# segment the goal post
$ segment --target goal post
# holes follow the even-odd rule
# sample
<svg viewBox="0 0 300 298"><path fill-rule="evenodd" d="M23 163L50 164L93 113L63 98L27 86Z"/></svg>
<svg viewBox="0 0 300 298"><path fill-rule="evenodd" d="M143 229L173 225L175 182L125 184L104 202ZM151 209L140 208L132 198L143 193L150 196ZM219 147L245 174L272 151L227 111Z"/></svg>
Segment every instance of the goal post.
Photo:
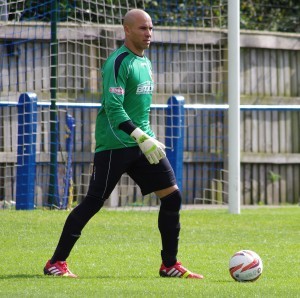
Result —
<svg viewBox="0 0 300 298"><path fill-rule="evenodd" d="M241 195L240 180L240 0L229 0L228 7L228 101L229 105L228 116L228 183L229 209L230 213L236 214L240 214L240 199Z"/></svg>

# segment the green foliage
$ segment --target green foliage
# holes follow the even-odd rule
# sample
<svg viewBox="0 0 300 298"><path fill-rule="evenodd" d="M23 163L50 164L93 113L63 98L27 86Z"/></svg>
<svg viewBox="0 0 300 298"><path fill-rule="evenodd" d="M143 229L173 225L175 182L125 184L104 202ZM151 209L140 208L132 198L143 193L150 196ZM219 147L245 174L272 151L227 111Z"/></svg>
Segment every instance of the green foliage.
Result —
<svg viewBox="0 0 300 298"><path fill-rule="evenodd" d="M270 170L268 173L268 176L271 182L273 183L279 181L281 178L282 177L278 174L277 174Z"/></svg>
<svg viewBox="0 0 300 298"><path fill-rule="evenodd" d="M219 28L224 28L226 25L226 18L222 17L226 14L226 6L222 3L225 1L214 1L210 0L198 1L178 1L159 0L155 1L147 1L145 6L147 11L149 12L152 17L153 22L157 25L168 26L184 26L205 27L210 28L214 27Z"/></svg>
<svg viewBox="0 0 300 298"><path fill-rule="evenodd" d="M227 28L227 23L228 5L227 1L208 0L198 1L178 1L159 0L155 1L147 1L146 7L152 15L154 21L157 25L178 26L191 26L213 28L211 27L222 28ZM254 30L281 31L284 32L300 32L300 4L298 0L255 0L251 1L240 1L240 9L241 29Z"/></svg>
<svg viewBox="0 0 300 298"><path fill-rule="evenodd" d="M80 20L90 22L112 24L121 24L123 16L129 8L143 8L151 14L155 25L168 26L191 26L209 28L227 28L228 1L224 0L204 0L200 1L192 0L175 1L163 0L119 0L117 6L114 1L102 1L60 0L58 3L58 18L60 21L73 20ZM299 0L254 0L250 1L240 1L241 19L241 29L289 32L300 32L300 4ZM52 0L45 1L33 0L20 1L12 0L7 0L9 12L9 19L13 20L17 18L21 20L36 20L49 22L51 19L51 6Z"/></svg>
<svg viewBox="0 0 300 298"><path fill-rule="evenodd" d="M232 215L223 209L201 210L182 210L181 215L182 230L180 240L179 258L188 268L205 276L205 280L187 280L160 278L158 274L160 263L160 238L157 226L157 211L114 211L102 210L86 226L79 241L75 246L68 261L71 270L79 275L78 279L43 276L43 266L54 250L68 212L64 211L0 211L0 218L2 225L0 232L1 246L0 297L211 297L299 297L299 278L300 274L299 259L300 235L299 225L300 211L299 206L274 208L260 207L242 210L241 215ZM255 283L237 283L229 276L228 265L231 254L241 249L252 249L261 256L264 266L262 275Z"/></svg>
<svg viewBox="0 0 300 298"><path fill-rule="evenodd" d="M256 0L254 1L241 1L241 29L260 30L274 31L289 32L300 32L300 2L297 0Z"/></svg>

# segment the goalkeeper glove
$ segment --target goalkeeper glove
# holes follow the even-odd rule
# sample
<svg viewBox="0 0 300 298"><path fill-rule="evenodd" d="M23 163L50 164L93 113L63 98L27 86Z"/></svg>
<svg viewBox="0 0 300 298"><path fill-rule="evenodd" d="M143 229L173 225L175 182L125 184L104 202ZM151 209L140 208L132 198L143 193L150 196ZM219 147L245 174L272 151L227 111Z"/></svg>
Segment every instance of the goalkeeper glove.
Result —
<svg viewBox="0 0 300 298"><path fill-rule="evenodd" d="M158 164L160 160L166 157L166 154L164 150L165 149L165 145L161 143L152 137L143 132L140 128L136 128L131 134L130 136L136 141L140 148L143 153L151 165L152 164Z"/></svg>

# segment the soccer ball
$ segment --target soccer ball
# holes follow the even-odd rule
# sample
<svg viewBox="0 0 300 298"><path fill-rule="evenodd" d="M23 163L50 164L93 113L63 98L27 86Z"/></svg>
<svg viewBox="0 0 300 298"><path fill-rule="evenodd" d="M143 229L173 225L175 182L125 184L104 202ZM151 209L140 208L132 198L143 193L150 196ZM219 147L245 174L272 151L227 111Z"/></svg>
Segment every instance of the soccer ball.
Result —
<svg viewBox="0 0 300 298"><path fill-rule="evenodd" d="M229 270L230 274L234 280L241 282L253 281L257 280L260 276L263 270L263 264L261 259L259 255L253 251L249 250L242 250L235 253L231 258L229 264Z"/></svg>

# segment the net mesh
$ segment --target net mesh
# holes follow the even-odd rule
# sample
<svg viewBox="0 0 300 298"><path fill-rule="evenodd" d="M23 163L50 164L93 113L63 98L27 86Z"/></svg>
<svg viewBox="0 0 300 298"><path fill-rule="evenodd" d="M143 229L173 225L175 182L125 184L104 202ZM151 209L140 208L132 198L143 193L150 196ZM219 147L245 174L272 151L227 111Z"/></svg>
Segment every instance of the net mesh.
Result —
<svg viewBox="0 0 300 298"><path fill-rule="evenodd" d="M37 112L37 121L35 202L37 206L48 206L51 151L51 122L49 101L52 87L56 92L56 101L63 104L57 106L58 143L57 158L57 200L50 203L60 207L64 196L68 168L67 164L68 156L66 145L66 115L70 114L75 119L74 142L72 157L72 192L76 203L84 197L87 190L94 146L94 125L102 90L100 69L109 54L123 43L122 17L130 8L144 8L151 16L155 27L152 45L146 54L152 62L156 87L153 99L154 104L165 104L172 94L181 94L185 99L187 104L206 103L221 103L226 101L224 87L226 76L226 35L223 30L227 25L226 13L227 1L204 1L203 6L191 1L180 2L160 1L59 1L55 7L53 1L7 1L6 7L2 6L1 41L1 64L2 69L1 90L1 102L15 103L21 94L28 91L37 94L39 104ZM185 171L187 177L184 184L185 201L192 204L204 189L210 188L211 181L222 168L222 164L213 160L215 152L219 150L222 142L216 134L220 129L221 123L215 113L203 117L208 120L199 122L201 112L187 109L185 129L188 133L186 140L186 154L199 150L207 151L205 165L202 157L197 161L198 156L194 154L195 162L185 164ZM157 198L152 194L144 198L133 181L125 173L112 196L109 205L157 205ZM16 185L16 163L2 163L3 179L10 180L3 183L3 198L6 202L15 201ZM166 118L165 111L160 109L152 109L151 114L152 126L157 136L162 142L165 138ZM13 145L18 141L3 137L4 153L9 148L11 156L15 156ZM2 117L3 125L8 125L16 131L16 119L8 122ZM69 106L78 103L90 103L95 105L88 108ZM57 38L53 40L53 23L57 24L56 34ZM4 107L10 110L11 118L16 117L14 108ZM53 43L57 43L57 53L53 52ZM57 56L57 65L53 65L53 55ZM54 78L50 69L57 66ZM200 184L195 182L198 176L202 176ZM217 141L217 148L208 147ZM51 87L51 80L56 82ZM197 136L202 129L201 137Z"/></svg>
<svg viewBox="0 0 300 298"><path fill-rule="evenodd" d="M38 99L37 116L35 206L49 206L49 177L51 170L50 164L52 151L50 106L51 92L54 88L56 92L57 112L57 157L57 201L50 203L59 207L64 203L66 182L72 180L72 194L76 203L84 197L87 190L93 154L95 121L102 92L102 82L99 70L110 53L123 43L122 17L130 8L144 8L151 16L155 27L152 45L146 54L152 62L156 86L153 103L157 105L165 105L171 94L181 94L185 99L186 104L219 104L226 103L227 50L227 1L220 0L199 2L193 1L92 1L58 1L55 7L55 1L36 1L10 0L1 2L0 44L1 48L0 65L2 75L0 82L0 100L3 105L1 142L2 146L1 177L2 181L1 198L3 202L14 202L16 194L17 140L17 110L14 105L23 92L34 92ZM226 128L224 124L224 112L187 108L185 112L184 177L183 190L185 203L194 203L196 198L201 198L203 203L216 201L226 203L223 171L226 134ZM125 174L113 194L109 204L117 206L122 205L157 205L157 198L152 194L144 198L133 181ZM166 117L165 110L153 108L151 112L152 126L159 140L165 141ZM72 152L68 152L66 141L67 137L66 120L67 114L75 118L74 135ZM68 159L72 155L72 170L70 178ZM57 44L57 52L53 52L53 44ZM57 65L53 65L53 55L57 60ZM215 191L219 194L217 199L212 195ZM53 77L52 71L55 66L56 73ZM53 30L53 23L58 27Z"/></svg>

